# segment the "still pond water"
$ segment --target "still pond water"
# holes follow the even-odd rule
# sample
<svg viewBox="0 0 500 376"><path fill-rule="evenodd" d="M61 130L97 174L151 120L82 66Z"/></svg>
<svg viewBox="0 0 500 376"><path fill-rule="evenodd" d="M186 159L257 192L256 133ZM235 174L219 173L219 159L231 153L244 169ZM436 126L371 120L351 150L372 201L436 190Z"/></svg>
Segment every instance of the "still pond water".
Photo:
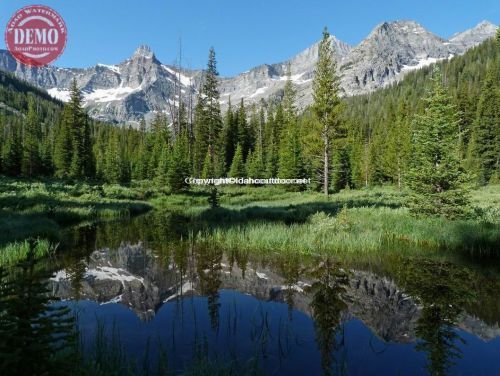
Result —
<svg viewBox="0 0 500 376"><path fill-rule="evenodd" d="M401 252L341 261L333 257L265 255L204 247L186 241L187 229L173 217L152 213L124 222L102 223L69 231L64 245L65 251L53 266L54 274L49 283L53 293L78 313L80 327L86 348L90 351L100 336L119 343L127 357L149 367L152 375L161 360L166 360L169 369L178 374L193 370L196 364L210 364L216 368L237 369L236 374L251 373L270 375L426 375L500 375L500 334L499 263L494 260L477 260L471 257L401 256Z"/></svg>

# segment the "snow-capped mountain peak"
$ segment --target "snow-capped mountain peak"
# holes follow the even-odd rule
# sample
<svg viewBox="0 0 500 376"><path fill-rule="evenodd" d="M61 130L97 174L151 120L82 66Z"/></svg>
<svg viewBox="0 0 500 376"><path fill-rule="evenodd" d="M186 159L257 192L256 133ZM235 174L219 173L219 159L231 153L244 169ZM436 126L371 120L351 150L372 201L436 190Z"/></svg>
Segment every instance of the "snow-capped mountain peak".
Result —
<svg viewBox="0 0 500 376"><path fill-rule="evenodd" d="M148 45L140 45L126 61L117 64L101 63L89 68L60 68L51 66L40 68L32 68L17 63L7 51L0 51L0 69L12 72L17 76L47 90L53 96L64 101L69 99L69 88L72 80L76 79L84 94L85 105L91 115L99 119L116 122L138 122L142 117L150 118L158 111L168 113L179 101L179 94L184 100L195 99L195 88L199 87L202 75L202 70L180 70L174 66L162 64ZM446 40L434 34L415 21L402 20L382 23L376 26L368 36L356 46L352 47L331 35L331 41L344 95L354 95L367 93L399 80L408 72L463 53L468 49L495 35L497 26L487 21L483 21L473 28L455 35L451 39ZM219 83L222 110L227 106L230 98L233 103L238 103L242 97L246 104L259 103L263 100L270 101L281 98L286 80L287 66L291 67L291 78L297 89L297 104L300 109L312 103L312 83L319 50L319 41L284 62L260 65L233 77L221 77Z"/></svg>

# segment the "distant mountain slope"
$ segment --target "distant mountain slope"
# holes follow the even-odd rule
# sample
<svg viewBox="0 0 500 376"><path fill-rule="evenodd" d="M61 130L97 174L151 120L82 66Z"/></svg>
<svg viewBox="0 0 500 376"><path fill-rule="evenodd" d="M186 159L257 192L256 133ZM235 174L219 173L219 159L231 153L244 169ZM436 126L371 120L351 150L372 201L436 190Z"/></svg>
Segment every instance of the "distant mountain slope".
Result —
<svg viewBox="0 0 500 376"><path fill-rule="evenodd" d="M7 51L0 51L0 69L14 73L18 77L46 90L54 97L67 101L69 84L74 77L84 92L85 102L91 116L101 120L119 122L136 122L143 117L150 118L155 111L169 112L178 102L179 89L183 99L194 98L202 76L202 70L180 70L176 67L162 64L148 47L140 46L130 58L116 65L99 64L87 69L50 67L32 68L18 64ZM473 28L458 34L449 40L436 36L414 21L396 21L379 24L358 46L353 48L334 37L332 39L344 94L348 96L367 93L401 79L407 72L453 56L460 55L472 47L494 35L497 26L485 21ZM225 109L230 99L236 104L242 97L249 104L281 96L286 78L286 67L290 63L292 78L298 89L298 107L303 108L312 102L312 80L318 53L318 42L287 61L275 64L264 64L236 76L220 78L221 105Z"/></svg>
<svg viewBox="0 0 500 376"><path fill-rule="evenodd" d="M16 77L11 73L0 71L0 112L20 116L27 111L28 94L33 94L41 106L40 110L46 110L47 108L56 109L62 108L62 103L50 95L44 90L39 88Z"/></svg>
<svg viewBox="0 0 500 376"><path fill-rule="evenodd" d="M423 113L426 105L425 99L432 84L433 67L426 67L422 69L410 71L402 80L370 94L360 95L347 98L345 114L351 139L352 159L364 163L353 166L353 185L359 187L369 184L396 183L400 177L395 175L390 166L394 161L395 150L399 150L404 144L404 131L408 135L415 115ZM484 91L487 74L494 74L493 79L498 89L500 81L500 51L496 39L492 38L469 50L464 55L448 60L443 60L436 63L443 74L446 90L460 115L460 152L464 159L470 158L468 153L469 143L478 120L477 108ZM310 116L307 110L303 117Z"/></svg>

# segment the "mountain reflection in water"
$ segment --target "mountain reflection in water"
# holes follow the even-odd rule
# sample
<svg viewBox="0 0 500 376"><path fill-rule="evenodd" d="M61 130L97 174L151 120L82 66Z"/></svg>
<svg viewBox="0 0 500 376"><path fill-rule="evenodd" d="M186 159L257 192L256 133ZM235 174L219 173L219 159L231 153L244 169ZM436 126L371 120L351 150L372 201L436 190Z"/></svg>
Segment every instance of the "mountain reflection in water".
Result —
<svg viewBox="0 0 500 376"><path fill-rule="evenodd" d="M140 218L128 224L118 223L85 228L71 234L75 256L63 258L49 282L53 293L77 311L85 344L90 349L100 322L109 337L116 329L126 351L131 354L143 354L147 346L152 363L165 350L171 367L181 372L196 357L201 346L210 359L238 363L247 370L254 369L265 374L381 374L385 375L406 374L500 374L500 330L498 326L500 311L496 296L500 282L498 277L473 266L431 259L388 256L375 265L341 262L332 257L261 255L238 251L227 251L175 240L167 231L153 230Z"/></svg>

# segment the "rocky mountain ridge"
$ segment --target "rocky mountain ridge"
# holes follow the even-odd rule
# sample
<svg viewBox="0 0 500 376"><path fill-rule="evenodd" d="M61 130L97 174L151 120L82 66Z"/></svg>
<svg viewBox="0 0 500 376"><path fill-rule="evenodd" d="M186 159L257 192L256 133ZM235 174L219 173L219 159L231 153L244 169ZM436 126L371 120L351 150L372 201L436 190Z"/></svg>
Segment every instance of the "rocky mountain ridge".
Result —
<svg viewBox="0 0 500 376"><path fill-rule="evenodd" d="M92 117L105 121L137 123L142 117L151 118L155 112L171 113L180 100L194 102L204 71L181 69L175 66L162 64L148 46L140 46L129 59L115 65L98 64L89 68L63 68L52 66L40 68L27 67L16 62L7 51L0 50L0 69L14 73L18 77L47 90L52 96L64 101L68 100L70 83L75 78L84 95L85 105ZM343 94L348 96L368 93L400 80L407 72L461 54L496 34L497 26L485 20L473 28L457 34L446 40L428 31L415 21L381 22L358 46L352 47L332 36L331 40L335 53ZM247 105L281 98L286 78L286 68L290 65L292 79L297 89L298 108L304 108L312 102L312 82L318 54L319 41L285 62L261 65L233 77L220 77L221 108L225 109L230 101L237 104L242 97Z"/></svg>

